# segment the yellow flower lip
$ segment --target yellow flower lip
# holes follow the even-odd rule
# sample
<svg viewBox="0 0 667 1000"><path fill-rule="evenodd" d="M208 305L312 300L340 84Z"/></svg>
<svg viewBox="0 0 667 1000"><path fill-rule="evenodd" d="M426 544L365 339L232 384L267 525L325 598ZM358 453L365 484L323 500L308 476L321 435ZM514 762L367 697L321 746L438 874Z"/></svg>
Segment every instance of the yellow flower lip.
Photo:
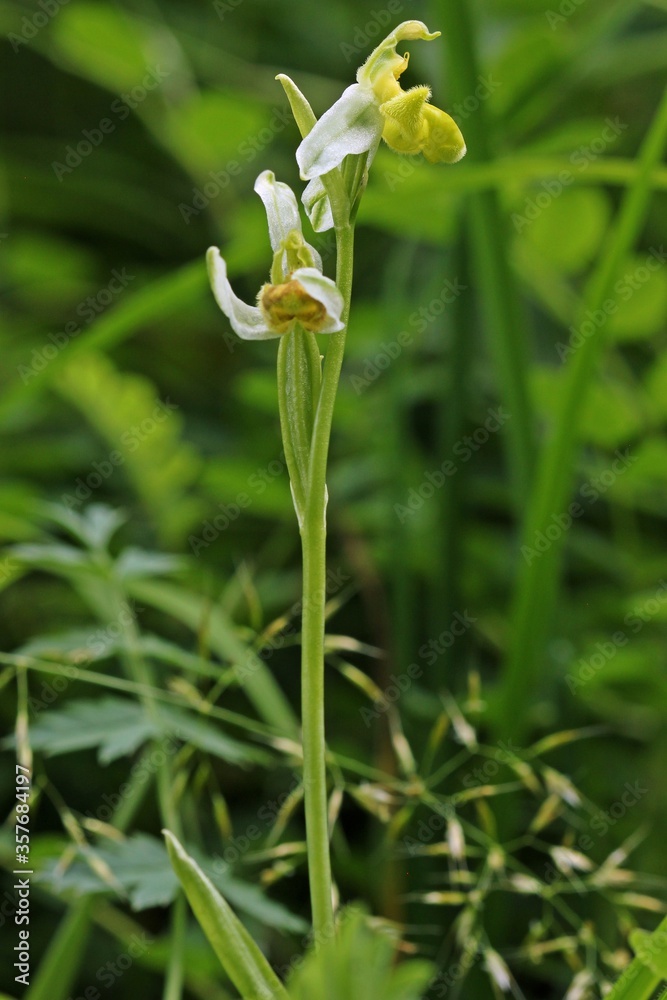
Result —
<svg viewBox="0 0 667 1000"><path fill-rule="evenodd" d="M382 138L394 151L405 154L422 154L429 163L451 163L458 162L465 154L466 148L464 139L455 121L442 110L428 103L431 91L425 86L418 86L380 105L380 110L385 119Z"/></svg>
<svg viewBox="0 0 667 1000"><path fill-rule="evenodd" d="M384 119L382 137L389 147L397 152L409 155L422 154L431 163L455 163L465 155L466 145L458 126L452 117L429 103L431 94L430 87L423 85L404 91L398 80L409 64L409 55L400 56L395 49L400 40L433 39L439 36L440 32L430 33L422 22L410 21L401 25L378 46L358 72L358 80L361 85L370 86L380 103L379 109Z"/></svg>
<svg viewBox="0 0 667 1000"><path fill-rule="evenodd" d="M429 86L420 86L404 91L398 80L408 66L409 56L397 53L397 46L401 41L432 40L439 37L440 32L430 32L422 21L410 20L402 23L377 46L357 72L357 79L306 133L297 151L297 159L302 179L311 181L305 203L310 215L317 214L318 231L332 225L332 217L321 209L326 197L320 178L341 165L347 156L364 157L363 170L368 171L382 138L395 151L407 154L422 154L430 163L456 163L466 152L465 140L453 118L430 104ZM294 105L294 86L290 83L287 94ZM297 112L303 115L303 106L297 102Z"/></svg>

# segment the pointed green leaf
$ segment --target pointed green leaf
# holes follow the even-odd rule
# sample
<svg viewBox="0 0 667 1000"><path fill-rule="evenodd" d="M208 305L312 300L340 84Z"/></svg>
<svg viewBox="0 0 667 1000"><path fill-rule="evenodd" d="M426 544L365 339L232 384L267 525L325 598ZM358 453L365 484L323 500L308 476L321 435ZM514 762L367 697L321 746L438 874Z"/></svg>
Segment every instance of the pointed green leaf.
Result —
<svg viewBox="0 0 667 1000"><path fill-rule="evenodd" d="M91 503L82 512L78 513L62 504L52 503L44 503L39 506L40 512L49 519L67 530L71 535L88 548L95 549L105 549L117 529L128 519L124 511L112 508L102 503Z"/></svg>
<svg viewBox="0 0 667 1000"><path fill-rule="evenodd" d="M179 884L164 844L152 835L138 833L119 841L113 841L79 850L63 864L65 849L70 854L71 844L58 840L44 845L41 856L36 860L37 880L57 895L75 898L112 892L110 885L100 876L103 869L111 873L116 889L125 895L134 911L141 911L148 908L169 906L177 897ZM190 857L237 911L267 927L286 934L305 934L308 929L307 923L279 902L268 897L259 885L252 884L234 876L214 858L210 858L190 847ZM151 765L149 756L144 763L147 768Z"/></svg>
<svg viewBox="0 0 667 1000"><path fill-rule="evenodd" d="M663 979L667 980L667 932L659 930L653 933L641 929L637 929L629 935L630 943L639 961Z"/></svg>
<svg viewBox="0 0 667 1000"><path fill-rule="evenodd" d="M285 451L297 515L301 524L305 512L312 431L319 394L321 378L321 364L319 350L314 334L297 327L283 336L279 346L277 371L280 420Z"/></svg>
<svg viewBox="0 0 667 1000"><path fill-rule="evenodd" d="M309 133L314 126L317 120L310 104L297 86L290 77L284 74L279 74L275 77L282 85L288 98L294 118L303 138Z"/></svg>
<svg viewBox="0 0 667 1000"><path fill-rule="evenodd" d="M165 830L164 834L172 864L195 915L227 974L245 1000L289 1000L288 994L266 959L243 925L214 886L171 833Z"/></svg>
<svg viewBox="0 0 667 1000"><path fill-rule="evenodd" d="M121 757L130 755L150 739L162 737L172 739L175 748L183 741L230 763L241 766L253 763L267 764L269 759L266 753L258 747L242 743L223 732L219 725L173 706L156 706L153 717L149 717L143 707L134 700L110 697L95 699L78 699L70 701L61 708L45 710L31 727L31 741L33 749L42 751L50 757L97 747L99 763L105 765ZM13 746L14 736L7 736L0 746Z"/></svg>

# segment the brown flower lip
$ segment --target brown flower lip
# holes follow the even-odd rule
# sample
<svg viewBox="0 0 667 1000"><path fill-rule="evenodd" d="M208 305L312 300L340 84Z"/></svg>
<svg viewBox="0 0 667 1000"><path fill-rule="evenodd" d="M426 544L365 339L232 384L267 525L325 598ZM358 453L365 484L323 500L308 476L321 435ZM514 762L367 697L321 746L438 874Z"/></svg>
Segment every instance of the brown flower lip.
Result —
<svg viewBox="0 0 667 1000"><path fill-rule="evenodd" d="M327 318L326 309L323 303L309 295L298 280L292 279L282 284L272 285L264 285L259 294L259 305L269 325L277 332L284 333L290 330L296 320L306 329L316 332L321 329Z"/></svg>

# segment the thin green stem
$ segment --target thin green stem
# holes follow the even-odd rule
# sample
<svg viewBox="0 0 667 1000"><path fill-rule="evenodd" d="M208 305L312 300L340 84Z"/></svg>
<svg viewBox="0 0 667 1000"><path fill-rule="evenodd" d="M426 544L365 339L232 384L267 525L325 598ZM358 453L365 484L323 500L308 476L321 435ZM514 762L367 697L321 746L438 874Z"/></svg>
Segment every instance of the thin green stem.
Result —
<svg viewBox="0 0 667 1000"><path fill-rule="evenodd" d="M315 942L328 940L334 933L334 923L327 809L327 781L324 713L324 646L326 583L326 474L332 421L345 344L345 330L330 337L324 365L320 397L313 427L305 515L301 529L303 561L302 648L302 713L305 807L309 876ZM345 300L344 320L347 324L351 294L353 257L353 230L351 226L337 227L337 284Z"/></svg>
<svg viewBox="0 0 667 1000"><path fill-rule="evenodd" d="M354 229L350 226L336 227L337 260L336 283L344 299L345 307L343 317L346 329L330 337L324 364L321 393L315 420L312 440L309 483L308 512L314 514L320 509L324 512L326 505L326 474L330 435L337 390L344 353L352 285L354 238Z"/></svg>
<svg viewBox="0 0 667 1000"><path fill-rule="evenodd" d="M323 657L326 560L325 528L312 524L305 524L302 532L303 570L302 675L302 713L305 809L309 875L314 933L316 941L328 938L333 933L333 915L327 810L327 782L324 713L324 661Z"/></svg>
<svg viewBox="0 0 667 1000"><path fill-rule="evenodd" d="M173 905L171 917L170 952L163 992L163 1000L181 1000L183 991L185 976L185 948L187 928L187 909L185 895L181 892L177 897Z"/></svg>

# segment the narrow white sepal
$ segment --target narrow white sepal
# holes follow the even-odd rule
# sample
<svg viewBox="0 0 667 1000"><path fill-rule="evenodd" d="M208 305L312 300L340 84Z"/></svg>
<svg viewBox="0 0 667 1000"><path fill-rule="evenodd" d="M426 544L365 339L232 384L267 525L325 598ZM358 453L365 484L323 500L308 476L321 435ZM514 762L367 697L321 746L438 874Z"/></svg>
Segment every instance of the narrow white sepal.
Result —
<svg viewBox="0 0 667 1000"><path fill-rule="evenodd" d="M375 146L382 135L383 121L373 89L354 83L345 90L341 97L318 121L298 147L296 156L303 179L310 180L328 172L340 164L346 155L366 152Z"/></svg>
<svg viewBox="0 0 667 1000"><path fill-rule="evenodd" d="M292 231L303 232L296 197L289 185L283 182L276 181L274 173L266 169L256 179L254 190L261 198L266 210L270 241L275 254ZM321 257L315 248L304 241L305 246L311 253L314 265L322 269ZM284 253L281 261L285 274L287 271L287 257Z"/></svg>
<svg viewBox="0 0 667 1000"><path fill-rule="evenodd" d="M233 291L227 277L226 265L217 247L210 247L207 252L207 264L210 281L215 298L223 313L227 316L234 331L240 338L247 340L265 340L272 339L281 336L268 328L265 320L258 306L250 306L237 297Z"/></svg>
<svg viewBox="0 0 667 1000"><path fill-rule="evenodd" d="M282 243L293 230L301 231L301 224L296 197L290 187L285 183L276 181L274 173L269 170L265 170L257 178L253 189L260 197L266 210L271 246L275 254L280 248Z"/></svg>
<svg viewBox="0 0 667 1000"><path fill-rule="evenodd" d="M330 200L323 183L320 177L316 177L307 184L302 196L302 201L312 227L315 232L323 232L333 228L334 223Z"/></svg>

